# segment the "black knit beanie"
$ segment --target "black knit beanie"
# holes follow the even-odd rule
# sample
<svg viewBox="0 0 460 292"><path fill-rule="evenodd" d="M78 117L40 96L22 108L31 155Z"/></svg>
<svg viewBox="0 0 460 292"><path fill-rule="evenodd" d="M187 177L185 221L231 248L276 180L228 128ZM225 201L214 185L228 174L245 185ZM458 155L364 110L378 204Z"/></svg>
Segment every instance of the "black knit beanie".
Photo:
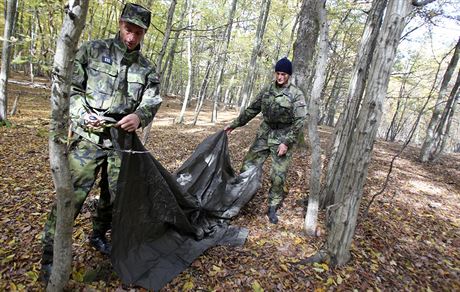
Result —
<svg viewBox="0 0 460 292"><path fill-rule="evenodd" d="M275 66L275 72L282 72L292 75L292 64L290 60L285 57L284 57L277 62Z"/></svg>

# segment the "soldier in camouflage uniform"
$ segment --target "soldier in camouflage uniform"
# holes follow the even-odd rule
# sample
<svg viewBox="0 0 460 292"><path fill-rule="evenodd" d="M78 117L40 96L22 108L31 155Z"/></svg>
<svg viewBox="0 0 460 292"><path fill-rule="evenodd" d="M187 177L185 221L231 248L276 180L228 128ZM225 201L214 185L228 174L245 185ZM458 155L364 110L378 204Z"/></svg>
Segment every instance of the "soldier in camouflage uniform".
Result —
<svg viewBox="0 0 460 292"><path fill-rule="evenodd" d="M271 180L271 186L268 197L268 204L269 206L267 214L270 222L275 224L279 221L276 212L287 191L285 184L287 170L292 157L293 147L297 140L304 123L306 115L306 108L304 96L300 89L290 82L289 78L292 73L292 64L287 58L283 58L276 63L275 70L275 81L263 88L252 103L229 125L224 129L228 134L234 129L245 125L259 113L262 112L263 116L263 120L257 133L256 138L245 157L241 170L243 172L254 166L259 166L263 164L270 154L272 160L272 164L270 176Z"/></svg>
<svg viewBox="0 0 460 292"><path fill-rule="evenodd" d="M145 127L151 122L162 101L159 95L159 80L151 63L140 52L140 45L150 23L151 12L140 5L128 3L124 8L119 21L119 33L112 39L90 41L82 45L76 55L72 83L70 113L71 117L71 127L73 135L69 150L69 162L75 194L75 216L77 216L98 175L101 170L101 191L96 214L93 218L93 233L90 238L90 244L103 254L110 254L111 248L104 235L111 227L112 203L116 193L116 187L121 161L119 154L112 150L112 145L108 126L115 126L132 133L139 127ZM56 220L56 204L54 204L46 223L43 237L42 276L47 282L52 266L53 248Z"/></svg>

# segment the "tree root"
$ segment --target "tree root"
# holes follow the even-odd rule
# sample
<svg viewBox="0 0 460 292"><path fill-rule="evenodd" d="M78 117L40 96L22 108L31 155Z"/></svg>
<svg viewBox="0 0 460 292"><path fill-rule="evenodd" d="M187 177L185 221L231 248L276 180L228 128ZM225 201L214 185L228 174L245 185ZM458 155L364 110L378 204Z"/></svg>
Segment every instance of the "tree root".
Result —
<svg viewBox="0 0 460 292"><path fill-rule="evenodd" d="M326 250L322 249L315 254L314 255L301 260L295 264L304 265L313 263L317 263L328 262L330 259L330 257Z"/></svg>

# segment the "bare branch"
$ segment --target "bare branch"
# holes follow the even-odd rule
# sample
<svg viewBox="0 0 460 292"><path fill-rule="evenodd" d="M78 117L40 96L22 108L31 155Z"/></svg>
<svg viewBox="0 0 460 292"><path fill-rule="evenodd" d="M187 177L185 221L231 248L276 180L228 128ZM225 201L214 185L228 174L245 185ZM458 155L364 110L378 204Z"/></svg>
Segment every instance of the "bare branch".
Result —
<svg viewBox="0 0 460 292"><path fill-rule="evenodd" d="M412 1L412 5L413 5L417 7L421 7L426 5L435 1L436 0L414 0Z"/></svg>

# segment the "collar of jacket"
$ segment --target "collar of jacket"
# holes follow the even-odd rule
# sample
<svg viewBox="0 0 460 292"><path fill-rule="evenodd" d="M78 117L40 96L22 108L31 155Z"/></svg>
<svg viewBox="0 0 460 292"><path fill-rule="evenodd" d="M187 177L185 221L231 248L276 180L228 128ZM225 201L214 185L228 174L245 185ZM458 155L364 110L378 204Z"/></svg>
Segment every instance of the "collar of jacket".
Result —
<svg viewBox="0 0 460 292"><path fill-rule="evenodd" d="M127 46L122 42L120 37L120 33L118 32L115 38L115 39L114 43L117 49L121 51L124 58L133 62L137 60L140 54L141 45L139 44L132 52L128 51Z"/></svg>
<svg viewBox="0 0 460 292"><path fill-rule="evenodd" d="M291 82L290 78L287 83L282 87L279 87L274 79L270 87L270 90L277 93L277 94L282 93L288 93L292 83Z"/></svg>

